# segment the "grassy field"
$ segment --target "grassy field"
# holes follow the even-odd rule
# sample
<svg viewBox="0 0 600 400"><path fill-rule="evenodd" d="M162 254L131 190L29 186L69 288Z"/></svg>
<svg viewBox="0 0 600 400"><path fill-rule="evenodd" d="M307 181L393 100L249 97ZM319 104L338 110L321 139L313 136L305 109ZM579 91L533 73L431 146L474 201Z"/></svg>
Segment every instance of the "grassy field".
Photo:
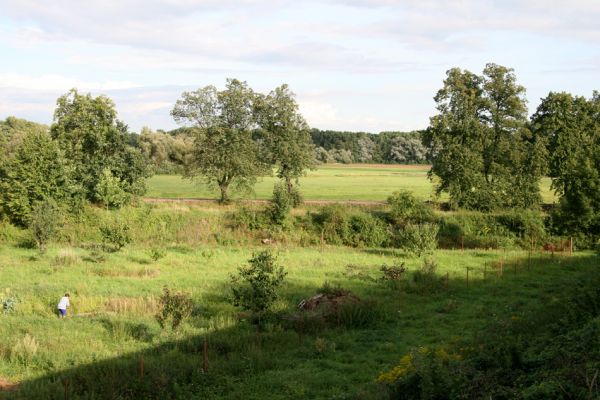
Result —
<svg viewBox="0 0 600 400"><path fill-rule="evenodd" d="M339 165L322 165L317 170L309 171L307 175L300 180L301 190L306 200L331 200L384 201L392 192L400 190L408 190L418 197L425 200L431 199L434 194L434 187L432 183L426 176L430 166L376 165ZM147 196L152 197L177 198L218 198L217 190L212 190L205 185L181 179L181 177L172 175L157 175L149 179ZM233 197L264 199L270 198L276 178L272 177L266 177L257 183L252 194L238 194ZM544 203L551 203L555 201L555 197L550 188L550 181L547 177L541 181L541 192Z"/></svg>
<svg viewBox="0 0 600 400"><path fill-rule="evenodd" d="M189 230L177 232L163 244L167 256L154 262L149 255L155 242L145 225L159 213L170 215L173 232L180 230L174 222L221 212L213 207L172 206L138 210L132 217L125 211L118 215L136 224L134 244L117 253L96 254L89 222L69 226L61 241L42 255L23 244L24 233L14 229L0 237L0 297L18 299L15 312L0 315L0 380L21 383L20 391L0 393L8 398L64 399L63 379L68 379L71 398L117 398L338 399L381 399L381 388L374 382L378 374L394 365L410 348L446 343L454 338L470 338L490 323L503 318L518 318L548 302L573 280L587 274L597 260L585 252L569 257L534 254L529 263L527 253L518 251L438 250L433 256L438 264L437 276L449 278L447 288L433 293L423 293L411 278L423 261L396 250L335 247L301 247L282 244L269 246L289 273L275 310L280 315L292 312L300 300L316 294L325 282L345 287L370 304L374 316L367 326L322 327L306 332L290 329L276 320L259 333L249 322L238 319L239 311L227 301L229 275L265 245L218 245ZM177 332L161 329L154 318L163 286L190 293L196 306L193 315ZM404 262L409 270L400 289L381 281L380 265ZM72 305L66 320L56 318L55 306L63 292L70 292ZM202 341L208 338L210 373L199 372ZM97 209L92 219L114 216ZM143 358L144 376L139 370Z"/></svg>

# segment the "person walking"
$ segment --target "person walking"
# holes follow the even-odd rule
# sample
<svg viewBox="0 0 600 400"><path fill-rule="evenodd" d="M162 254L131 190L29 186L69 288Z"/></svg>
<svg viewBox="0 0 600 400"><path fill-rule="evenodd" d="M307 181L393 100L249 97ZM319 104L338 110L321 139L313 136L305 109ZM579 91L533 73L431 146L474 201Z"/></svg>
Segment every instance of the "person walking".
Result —
<svg viewBox="0 0 600 400"><path fill-rule="evenodd" d="M70 296L69 293L65 293L65 294L60 300L57 306L59 313L59 318L63 318L66 317L67 312L67 308L71 305L69 300Z"/></svg>

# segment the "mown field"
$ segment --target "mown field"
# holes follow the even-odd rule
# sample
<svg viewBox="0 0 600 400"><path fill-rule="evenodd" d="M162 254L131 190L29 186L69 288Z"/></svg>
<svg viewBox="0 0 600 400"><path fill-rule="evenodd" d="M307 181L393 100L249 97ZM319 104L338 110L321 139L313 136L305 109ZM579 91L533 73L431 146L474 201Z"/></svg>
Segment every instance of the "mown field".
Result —
<svg viewBox="0 0 600 400"><path fill-rule="evenodd" d="M434 184L426 177L430 166L412 165L338 165L322 165L317 169L309 172L300 181L300 187L305 200L332 200L383 201L396 190L407 190L423 200L430 200L434 194ZM171 175L157 175L148 180L148 197L180 198L218 198L218 193L204 184L183 179L179 176ZM239 193L232 196L236 198L269 199L272 195L273 186L276 181L275 177L265 177L254 186L254 193ZM541 195L544 203L553 203L556 199L550 188L550 181L547 177L541 181Z"/></svg>
<svg viewBox="0 0 600 400"><path fill-rule="evenodd" d="M376 381L379 374L392 368L411 349L471 338L498 321L525 318L593 271L597 258L582 252L571 257L518 250L437 250L432 256L438 266L435 273L441 283L432 292L413 278L424 260L393 249L353 248L326 245L305 247L286 242L284 234L273 244L263 245L253 237L220 226L223 209L210 205L163 205L132 208L113 213L93 208L82 220L70 222L44 255L29 247L26 232L4 225L0 240L0 297L17 299L15 311L0 315L0 379L21 385L18 391L0 391L0 397L54 399L68 398L293 399L385 399L385 391ZM229 276L248 260L255 251L271 249L288 273L272 318L259 332L229 301ZM319 292L326 282L352 291L366 306L332 326L287 324L282 317L295 313L297 303ZM191 318L177 331L161 329L154 318L161 292L164 286L191 294L195 307ZM115 253L98 252L96 227L105 219L126 220L133 228L134 243ZM404 263L408 271L398 284L383 281L380 266ZM70 292L72 305L67 319L59 320L55 313L56 303L64 292ZM201 372L203 339L208 341L209 373ZM165 251L164 257L153 261L150 251L159 244Z"/></svg>

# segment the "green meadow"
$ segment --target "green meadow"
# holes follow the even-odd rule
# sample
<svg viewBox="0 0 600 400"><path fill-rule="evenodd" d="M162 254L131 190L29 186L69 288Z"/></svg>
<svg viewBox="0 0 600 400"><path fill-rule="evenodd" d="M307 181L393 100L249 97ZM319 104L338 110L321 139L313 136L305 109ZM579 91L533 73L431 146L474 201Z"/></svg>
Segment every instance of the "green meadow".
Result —
<svg viewBox="0 0 600 400"><path fill-rule="evenodd" d="M0 315L0 378L19 389L0 392L0 398L47 399L77 398L88 399L138 398L217 399L372 399L387 398L376 377L392 368L411 349L471 339L495 322L525 318L561 295L565 288L593 273L597 258L583 251L572 256L510 249L437 250L430 257L437 265L435 291L418 282L415 277L425 260L395 249L337 247L325 244L304 246L282 231L270 245L261 244L259 236L226 227L224 215L235 210L234 206L168 204L109 211L90 209L77 220L69 221L57 241L43 254L30 247L27 232L4 224L0 236L0 298L16 300L15 310ZM270 249L288 273L271 318L260 330L229 302L230 278L255 252ZM322 291L324 286L345 288L358 297L363 305L331 326L304 319L301 325L286 322L286 316L297 314L297 303ZM164 287L189 293L195 305L191 317L177 330L161 329L154 316L158 310L160 293ZM120 219L132 226L133 243L118 252L99 252L97 227L105 220ZM383 281L381 265L402 265L407 269L400 282ZM55 314L56 303L65 291L72 295L68 318L61 320ZM151 250L160 245L165 256L154 261ZM208 371L203 372L203 344L206 339Z"/></svg>
<svg viewBox="0 0 600 400"><path fill-rule="evenodd" d="M434 198L434 184L426 177L430 166L410 165L344 165L340 164L332 165L323 164L300 179L300 188L305 200L325 200L342 201L346 200L367 201L383 201L396 190L407 190L423 200L428 200ZM149 179L147 197L177 198L201 198L218 199L217 191L200 182L193 182L175 175L156 175ZM263 177L254 187L254 193L240 193L234 194L233 198L262 199L269 199L272 195L273 186L277 179L273 177ZM556 200L554 194L550 189L550 178L543 178L540 186L543 203L552 203Z"/></svg>

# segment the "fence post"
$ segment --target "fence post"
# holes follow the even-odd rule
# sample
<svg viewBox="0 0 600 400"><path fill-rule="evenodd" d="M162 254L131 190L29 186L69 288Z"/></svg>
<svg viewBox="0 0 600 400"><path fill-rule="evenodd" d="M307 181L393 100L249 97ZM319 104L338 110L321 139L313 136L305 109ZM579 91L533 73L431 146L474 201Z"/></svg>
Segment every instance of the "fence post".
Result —
<svg viewBox="0 0 600 400"><path fill-rule="evenodd" d="M573 254L573 237L570 237L569 246L569 255L572 256Z"/></svg>
<svg viewBox="0 0 600 400"><path fill-rule="evenodd" d="M69 384L69 379L65 378L63 378L62 383L63 383L64 391L64 399L67 400L68 400L69 396L68 390Z"/></svg>
<svg viewBox="0 0 600 400"><path fill-rule="evenodd" d="M206 374L208 371L208 343L206 338L204 338L203 351L203 372Z"/></svg>

